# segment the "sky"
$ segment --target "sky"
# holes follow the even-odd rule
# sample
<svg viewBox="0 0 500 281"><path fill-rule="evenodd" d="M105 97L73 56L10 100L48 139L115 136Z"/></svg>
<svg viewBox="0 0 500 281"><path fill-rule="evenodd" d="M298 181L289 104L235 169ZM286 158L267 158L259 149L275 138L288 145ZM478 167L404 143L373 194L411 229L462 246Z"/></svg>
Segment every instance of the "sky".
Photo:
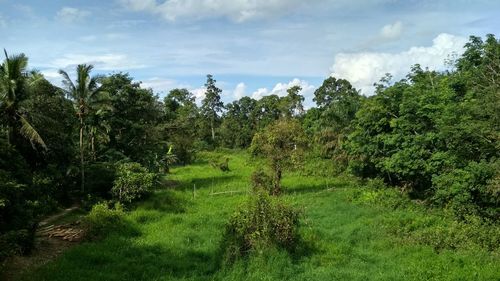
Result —
<svg viewBox="0 0 500 281"><path fill-rule="evenodd" d="M444 63L446 59L460 54L470 35L483 36L490 33L498 36L500 27L500 1L494 0L308 0L84 0L80 1L0 0L0 46L10 53L25 53L29 58L29 68L40 70L53 84L60 85L62 80L57 71L62 68L72 74L77 64L88 63L95 65L95 74L107 74L115 72L127 72L144 87L151 88L161 97L174 88L186 88L193 92L199 101L203 98L206 75L212 74L223 91L222 98L226 103L247 95L257 99L270 94L284 95L289 87L299 85L306 100L306 107L311 107L314 90L329 76L347 79L366 96L374 94L373 84L387 73L391 73L396 81L404 77L412 65L418 63L433 70L445 70L448 66Z"/></svg>

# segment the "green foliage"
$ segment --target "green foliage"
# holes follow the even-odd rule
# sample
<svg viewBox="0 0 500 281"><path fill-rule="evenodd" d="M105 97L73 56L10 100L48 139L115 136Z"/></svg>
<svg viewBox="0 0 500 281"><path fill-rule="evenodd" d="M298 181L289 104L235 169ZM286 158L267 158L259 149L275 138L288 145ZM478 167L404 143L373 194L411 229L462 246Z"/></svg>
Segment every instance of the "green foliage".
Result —
<svg viewBox="0 0 500 281"><path fill-rule="evenodd" d="M434 213L422 208L386 208L372 202L357 204L350 200L351 195L362 190L361 185L351 178L316 176L305 176L293 172L284 174L283 182L288 187L281 197L293 206L304 206L304 218L300 220L299 232L302 239L298 249L291 254L283 249L267 249L260 254L252 254L227 266L220 264L222 235L229 219L247 200L248 183L251 173L260 165L244 151L203 152L193 165L173 167L168 179L176 184L175 188L159 190L143 201L139 202L126 216L127 220L135 229L134 236L122 231L115 233L105 239L73 247L54 260L35 269L29 270L18 279L37 281L93 280L97 281L112 280L132 281L137 280L286 280L295 281L318 280L489 280L498 280L500 276L498 250L492 252L480 247L466 247L448 248L436 251L433 246L415 239L416 230L421 230L432 223L448 229L452 224L448 218L440 220L435 218L443 212L437 208ZM210 153L231 157L231 172L225 173L212 169L204 157ZM395 233L391 227L402 225L416 221L412 228L411 234ZM238 190L246 191L240 193L212 195L212 191L219 192ZM314 241L314 247L304 249L302 242L307 243ZM382 189L395 195L400 194L395 188ZM193 184L196 184L196 198L192 196ZM423 206L418 203L407 206Z"/></svg>
<svg viewBox="0 0 500 281"><path fill-rule="evenodd" d="M28 69L27 71L28 58L23 54L9 56L4 48L5 60L0 66L0 121L6 125L7 129L7 140L12 144L20 142L19 136L29 140L33 147L37 144L46 149L46 145L43 139L29 121L27 112L23 107L23 103L29 96Z"/></svg>
<svg viewBox="0 0 500 281"><path fill-rule="evenodd" d="M111 209L106 202L97 203L97 204L93 206L89 214L84 217L83 222L86 237L90 239L103 238L111 232L123 229L126 223L125 220L125 215L123 207L120 203L116 203Z"/></svg>
<svg viewBox="0 0 500 281"><path fill-rule="evenodd" d="M260 169L257 169L259 170L254 171L251 176L251 181L252 191L256 193L261 192L265 192L269 194L272 194L273 188L272 177L269 175L264 171Z"/></svg>
<svg viewBox="0 0 500 281"><path fill-rule="evenodd" d="M0 262L9 255L14 254L20 254L28 252L33 245L34 233L36 222L35 212L36 208L35 203L35 194L29 188L31 183L30 172L28 167L25 161L17 151L10 145L5 142L4 139L0 139Z"/></svg>
<svg viewBox="0 0 500 281"><path fill-rule="evenodd" d="M196 143L199 137L199 129L197 121L200 115L196 104L194 95L185 89L172 89L164 100L166 124L165 129L166 133L169 137L169 141L174 147L173 152L177 157L179 161L178 162L184 165L191 163L195 159Z"/></svg>
<svg viewBox="0 0 500 281"><path fill-rule="evenodd" d="M111 192L114 198L120 202L125 203L129 203L142 197L152 191L156 175L153 173L147 172L149 171L138 163L124 163L119 165L116 171L116 175Z"/></svg>
<svg viewBox="0 0 500 281"><path fill-rule="evenodd" d="M422 69L419 65L415 65L405 79L390 85L387 78L377 86L377 94L364 102L356 115L355 126L344 147L348 153L350 170L360 177L380 177L390 184L399 186L403 191L409 191L413 197L428 198L432 197L434 202L452 208L459 218L471 214L498 218L499 206L498 197L487 183L495 177L493 163L499 156L499 121L498 106L500 102L499 90L500 84L493 82L499 79L499 72L495 71L500 65L500 43L492 36L488 36L487 43L474 36L466 46L466 51L456 64L458 71L442 73Z"/></svg>
<svg viewBox="0 0 500 281"><path fill-rule="evenodd" d="M111 190L113 186L115 180L117 176L116 173L116 165L111 162L95 162L88 165L86 170L87 178L86 187L89 194L103 198L109 199L111 195Z"/></svg>
<svg viewBox="0 0 500 281"><path fill-rule="evenodd" d="M303 150L306 145L307 141L305 134L299 122L295 120L282 119L273 123L254 136L250 150L252 154L264 156L269 161L269 166L273 174L273 194L278 195L281 191L281 181L282 173L285 169L289 169L295 167L301 167L303 155Z"/></svg>
<svg viewBox="0 0 500 281"><path fill-rule="evenodd" d="M202 129L204 129L203 133L205 133L205 140L210 140L212 144L214 144L216 135L215 132L220 123L220 118L218 114L224 109L224 104L221 100L221 96L222 90L215 85L216 81L211 74L207 75L207 80L205 84L206 90L205 97L202 101L202 104L200 109L204 119L202 123Z"/></svg>
<svg viewBox="0 0 500 281"><path fill-rule="evenodd" d="M267 192L258 191L252 196L247 205L239 209L231 218L226 228L222 243L222 247L225 251L224 258L229 263L233 262L252 253L261 253L275 247L282 248L291 251L295 250L300 240L298 229L300 216L298 211L284 204L280 199L269 196Z"/></svg>
<svg viewBox="0 0 500 281"><path fill-rule="evenodd" d="M492 164L484 162L477 163L471 161L467 166L462 169L456 169L444 174L438 175L433 178L433 185L435 189L433 200L440 205L449 207L457 217L464 218L470 215L478 215L483 217L496 218L500 211L500 198L498 195L498 187L494 188L492 178L497 178L500 170L498 161Z"/></svg>
<svg viewBox="0 0 500 281"><path fill-rule="evenodd" d="M225 157L224 160L211 160L209 161L212 167L220 170L224 172L226 172L230 170L229 167L229 158Z"/></svg>

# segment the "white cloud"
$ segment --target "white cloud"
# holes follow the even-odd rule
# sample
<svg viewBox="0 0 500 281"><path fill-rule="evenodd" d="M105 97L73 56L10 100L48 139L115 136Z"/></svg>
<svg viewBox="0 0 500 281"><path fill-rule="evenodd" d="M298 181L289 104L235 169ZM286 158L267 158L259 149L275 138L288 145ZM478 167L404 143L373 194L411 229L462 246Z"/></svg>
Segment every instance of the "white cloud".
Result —
<svg viewBox="0 0 500 281"><path fill-rule="evenodd" d="M206 88L204 87L199 87L201 88L189 89L188 89L195 97L197 104L201 104L201 101L205 98L206 92Z"/></svg>
<svg viewBox="0 0 500 281"><path fill-rule="evenodd" d="M62 21L67 23L71 23L79 21L90 15L91 14L87 11L81 10L76 8L68 7L62 7L57 13L56 18Z"/></svg>
<svg viewBox="0 0 500 281"><path fill-rule="evenodd" d="M270 94L267 88L260 88L258 89L252 93L251 97L254 99L259 100L263 97Z"/></svg>
<svg viewBox="0 0 500 281"><path fill-rule="evenodd" d="M372 85L387 73L391 73L395 79L399 80L407 74L411 66L418 63L424 68L427 67L432 70L442 70L446 68L444 62L448 55L455 53L460 55L463 51L463 47L467 40L466 38L443 33L433 39L433 46L425 47L412 47L408 50L397 53L369 52L351 53L340 53L335 56L334 64L331 68L331 75L339 78L343 78L348 80L357 88L362 90L365 95L373 94L374 89Z"/></svg>
<svg viewBox="0 0 500 281"><path fill-rule="evenodd" d="M165 79L158 77L155 77L142 81L141 86L143 88L151 88L156 93L165 93L169 90L175 88L177 84L175 80L171 79Z"/></svg>
<svg viewBox="0 0 500 281"><path fill-rule="evenodd" d="M274 86L272 90L268 90L267 88L260 88L252 93L252 98L259 100L264 96L271 95L277 95L281 97L286 96L288 89L294 86L300 86L302 89L300 93L306 98L312 96L315 90L315 86L311 85L306 81L298 79L299 78L294 78L293 80L287 83L278 83Z"/></svg>
<svg viewBox="0 0 500 281"><path fill-rule="evenodd" d="M95 68L99 70L127 70L141 68L145 66L140 64L135 63L129 59L126 55L120 54L112 54L94 55L72 54L68 54L64 55L60 58L56 59L52 61L51 66L57 68L63 68L63 69L85 63L94 65Z"/></svg>
<svg viewBox="0 0 500 281"><path fill-rule="evenodd" d="M390 39L394 39L399 37L402 33L403 29L403 23L402 25L401 21L396 21L395 23L386 25L381 29L380 34L383 38Z"/></svg>
<svg viewBox="0 0 500 281"><path fill-rule="evenodd" d="M120 0L123 6L133 11L143 11L159 15L165 19L170 21L174 21L181 18L198 19L225 17L237 22L241 22L253 19L269 17L275 17L276 15L284 13L291 9L295 9L303 2L299 0L165 0L158 3L154 0Z"/></svg>
<svg viewBox="0 0 500 281"><path fill-rule="evenodd" d="M245 97L246 85L242 82L238 84L237 85L233 91L233 95L235 99L241 99L244 95Z"/></svg>

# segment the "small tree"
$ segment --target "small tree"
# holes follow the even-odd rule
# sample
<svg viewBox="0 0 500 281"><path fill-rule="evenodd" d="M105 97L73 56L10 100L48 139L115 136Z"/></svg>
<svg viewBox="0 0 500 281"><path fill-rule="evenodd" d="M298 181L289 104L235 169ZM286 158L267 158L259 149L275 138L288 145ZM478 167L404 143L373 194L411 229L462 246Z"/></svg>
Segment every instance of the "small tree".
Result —
<svg viewBox="0 0 500 281"><path fill-rule="evenodd" d="M277 195L281 193L281 180L283 170L295 166L300 160L302 153L302 149L306 143L306 137L302 127L298 121L294 120L283 119L275 122L268 126L262 131L256 134L252 141L251 150L254 155L262 155L268 160L273 177L273 188L270 194Z"/></svg>
<svg viewBox="0 0 500 281"><path fill-rule="evenodd" d="M129 203L140 198L152 190L155 179L155 174L149 173L147 169L141 166L139 163L131 162L120 164L117 169L117 176L111 190L112 195L121 203Z"/></svg>
<svg viewBox="0 0 500 281"><path fill-rule="evenodd" d="M222 92L222 90L215 86L216 81L210 73L207 77L207 81L205 85L206 89L205 97L202 102L201 109L202 113L207 120L209 120L210 124L211 136L212 141L215 141L215 128L218 117L219 119L218 113L223 111L224 105L220 95Z"/></svg>

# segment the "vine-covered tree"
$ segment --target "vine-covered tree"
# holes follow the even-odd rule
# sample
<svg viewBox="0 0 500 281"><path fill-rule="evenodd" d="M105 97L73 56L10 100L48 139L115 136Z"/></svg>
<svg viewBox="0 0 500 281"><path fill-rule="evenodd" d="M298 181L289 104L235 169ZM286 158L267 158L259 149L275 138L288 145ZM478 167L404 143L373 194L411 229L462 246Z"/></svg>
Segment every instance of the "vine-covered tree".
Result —
<svg viewBox="0 0 500 281"><path fill-rule="evenodd" d="M297 167L300 163L303 150L307 143L307 139L301 125L297 120L291 119L281 119L271 124L263 130L254 136L250 149L253 154L264 156L267 160L273 176L273 188L270 194L277 195L281 193L281 181L283 171L289 168Z"/></svg>

